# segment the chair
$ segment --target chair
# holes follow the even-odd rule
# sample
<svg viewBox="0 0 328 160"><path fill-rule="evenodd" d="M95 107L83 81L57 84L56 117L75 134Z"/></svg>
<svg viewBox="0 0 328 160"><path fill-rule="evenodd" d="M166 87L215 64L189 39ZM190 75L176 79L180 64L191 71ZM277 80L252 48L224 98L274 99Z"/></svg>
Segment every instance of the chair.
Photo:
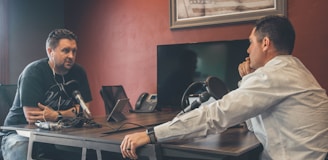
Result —
<svg viewBox="0 0 328 160"><path fill-rule="evenodd" d="M1 127L4 123L4 121L11 107L16 93L17 87L18 86L14 84L8 85L1 85L0 83L0 125ZM0 148L1 146L2 136L3 136L0 131ZM0 153L0 160L3 160L2 154L2 150Z"/></svg>
<svg viewBox="0 0 328 160"><path fill-rule="evenodd" d="M11 107L16 93L17 87L17 85L13 84L9 85L0 85L0 125L3 125L5 119Z"/></svg>

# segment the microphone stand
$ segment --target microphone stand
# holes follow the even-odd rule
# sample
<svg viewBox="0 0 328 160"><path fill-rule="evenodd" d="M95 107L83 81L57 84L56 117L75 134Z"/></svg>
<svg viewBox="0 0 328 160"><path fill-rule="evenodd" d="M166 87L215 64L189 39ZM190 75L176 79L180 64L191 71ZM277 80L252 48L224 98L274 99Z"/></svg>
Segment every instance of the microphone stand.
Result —
<svg viewBox="0 0 328 160"><path fill-rule="evenodd" d="M80 128L84 126L91 127L95 127L100 128L102 127L101 124L96 123L91 116L92 115L90 115L83 110L82 112L78 113L76 113L76 118L73 120L72 125L72 126ZM80 108L81 110L81 107Z"/></svg>

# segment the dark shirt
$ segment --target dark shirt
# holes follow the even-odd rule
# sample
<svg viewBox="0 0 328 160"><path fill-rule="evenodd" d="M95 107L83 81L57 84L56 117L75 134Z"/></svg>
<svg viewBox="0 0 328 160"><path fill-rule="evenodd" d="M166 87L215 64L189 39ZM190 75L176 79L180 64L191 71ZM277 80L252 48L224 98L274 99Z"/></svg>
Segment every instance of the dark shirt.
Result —
<svg viewBox="0 0 328 160"><path fill-rule="evenodd" d="M77 103L72 96L72 92L76 90L80 91L83 98L86 103L92 100L91 94L86 74L83 68L78 64L74 64L74 66L70 69L68 73L63 76L54 74L48 63L48 59L44 58L33 62L27 65L19 77L17 86L18 88L13 104L5 120L4 125L8 125L27 124L26 118L25 118L23 110L23 106L27 106L36 107L39 102L44 105L51 107L55 110L64 110L68 109L72 107Z"/></svg>

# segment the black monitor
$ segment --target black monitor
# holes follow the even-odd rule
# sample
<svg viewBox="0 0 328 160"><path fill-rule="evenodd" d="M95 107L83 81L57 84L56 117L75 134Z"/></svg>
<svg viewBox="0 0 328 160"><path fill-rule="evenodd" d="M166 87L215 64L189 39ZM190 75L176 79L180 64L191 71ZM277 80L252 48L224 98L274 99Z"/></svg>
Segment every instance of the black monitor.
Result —
<svg viewBox="0 0 328 160"><path fill-rule="evenodd" d="M247 53L247 49L249 45L249 39L244 40L222 41L195 43L178 44L158 45L157 48L157 95L158 93L157 106L158 109L169 107L170 108L180 108L182 95L188 86L192 83L198 81L205 81L208 76L214 76L219 78L225 82L229 90L237 89L237 84L240 79L238 71L238 65L245 60L248 55Z"/></svg>

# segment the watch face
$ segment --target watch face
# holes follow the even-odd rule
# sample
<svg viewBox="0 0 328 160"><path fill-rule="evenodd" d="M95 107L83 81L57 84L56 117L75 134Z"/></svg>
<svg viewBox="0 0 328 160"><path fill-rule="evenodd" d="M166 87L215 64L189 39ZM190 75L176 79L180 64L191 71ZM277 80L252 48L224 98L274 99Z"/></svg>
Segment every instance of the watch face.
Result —
<svg viewBox="0 0 328 160"><path fill-rule="evenodd" d="M149 134L153 134L154 133L154 129L152 128L148 128L147 131L148 136Z"/></svg>

